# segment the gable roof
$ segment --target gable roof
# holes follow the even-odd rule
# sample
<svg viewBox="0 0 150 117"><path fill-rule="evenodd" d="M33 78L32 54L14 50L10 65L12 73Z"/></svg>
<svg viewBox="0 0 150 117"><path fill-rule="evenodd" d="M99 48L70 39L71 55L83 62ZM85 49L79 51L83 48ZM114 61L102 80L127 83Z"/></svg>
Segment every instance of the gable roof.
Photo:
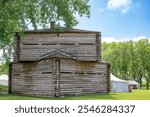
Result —
<svg viewBox="0 0 150 117"><path fill-rule="evenodd" d="M36 30L32 30L24 31L24 33L101 33L97 31L86 30L71 28L73 29L69 29L65 27L59 27L59 28L55 30L56 29L53 30L52 28L40 29Z"/></svg>
<svg viewBox="0 0 150 117"><path fill-rule="evenodd" d="M76 58L69 54L65 52L58 50L48 53L45 54L40 57L39 60L48 59L57 58L70 59L76 60Z"/></svg>

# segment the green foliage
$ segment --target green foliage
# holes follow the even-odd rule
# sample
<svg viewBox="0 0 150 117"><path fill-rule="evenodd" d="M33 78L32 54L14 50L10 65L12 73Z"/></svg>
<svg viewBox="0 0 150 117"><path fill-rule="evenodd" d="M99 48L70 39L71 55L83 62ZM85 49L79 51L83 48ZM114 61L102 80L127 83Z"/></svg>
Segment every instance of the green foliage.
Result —
<svg viewBox="0 0 150 117"><path fill-rule="evenodd" d="M0 65L0 75L4 74L8 74L8 64L4 64Z"/></svg>
<svg viewBox="0 0 150 117"><path fill-rule="evenodd" d="M85 15L89 18L90 11L90 7L88 4L89 0L0 0L0 51L1 49L3 50L3 54L2 59L4 63L9 63L12 57L12 53L13 53L12 47L14 35L15 32L20 32L25 30L28 29L30 23L35 29L39 26L43 27L47 27L51 21L54 21L58 26L60 22L64 22L64 25L68 28L75 26L78 22L75 16L77 14L81 16Z"/></svg>
<svg viewBox="0 0 150 117"><path fill-rule="evenodd" d="M147 83L147 89L149 88L150 78L150 43L149 39L141 39L141 40L134 42L135 41L117 42L107 43L103 43L103 59L107 61L111 64L111 72L118 77L125 80L135 80L141 84L142 86L142 81L143 77L146 81Z"/></svg>

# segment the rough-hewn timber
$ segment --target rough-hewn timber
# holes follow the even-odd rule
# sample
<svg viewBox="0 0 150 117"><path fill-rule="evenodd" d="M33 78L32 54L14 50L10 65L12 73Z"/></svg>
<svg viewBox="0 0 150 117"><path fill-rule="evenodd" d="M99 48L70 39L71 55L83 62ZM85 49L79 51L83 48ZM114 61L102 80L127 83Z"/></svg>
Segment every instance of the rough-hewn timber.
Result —
<svg viewBox="0 0 150 117"><path fill-rule="evenodd" d="M12 89L11 86L12 88L12 63L10 63L9 66L9 76L8 87L9 85L8 89L8 93L11 93Z"/></svg>
<svg viewBox="0 0 150 117"><path fill-rule="evenodd" d="M54 96L77 95L82 94L93 93L108 92L109 82L108 84L107 78L109 77L108 70L108 66L106 63L88 62L79 62L74 60L60 59L52 59L48 60L42 60L39 62L16 63L12 64L12 79L11 83L12 87L12 93L16 93L32 95L47 96Z"/></svg>
<svg viewBox="0 0 150 117"><path fill-rule="evenodd" d="M40 30L26 31L23 37L20 37L17 32L14 43L14 59L12 64L10 64L9 73L9 93L14 93L28 95L49 96L59 96L74 95L78 95L90 93L95 93L110 92L110 65L101 61L101 36L100 32L88 31L74 29L71 31L54 32L50 29L42 29Z"/></svg>
<svg viewBox="0 0 150 117"><path fill-rule="evenodd" d="M16 52L17 55L13 56L16 61L19 57L19 61L38 61L39 58L43 55L47 53L59 50L66 52L73 56L74 56L80 61L95 61L100 60L99 49L100 43L100 39L97 33L93 34L76 34L72 33L72 34L65 33L63 34L59 34L59 37L58 34L28 34L24 35L23 39L20 39L19 48L19 56ZM16 50L18 50L18 45L17 48Z"/></svg>

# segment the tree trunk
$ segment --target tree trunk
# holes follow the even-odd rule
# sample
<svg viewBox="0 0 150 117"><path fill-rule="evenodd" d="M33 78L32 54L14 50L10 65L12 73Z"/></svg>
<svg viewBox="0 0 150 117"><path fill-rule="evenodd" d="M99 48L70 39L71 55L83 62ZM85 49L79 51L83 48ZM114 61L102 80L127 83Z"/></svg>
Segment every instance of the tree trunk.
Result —
<svg viewBox="0 0 150 117"><path fill-rule="evenodd" d="M141 74L138 78L138 82L140 85L141 88L142 86L142 76Z"/></svg>
<svg viewBox="0 0 150 117"><path fill-rule="evenodd" d="M150 82L148 80L146 84L146 89L149 90L149 84Z"/></svg>
<svg viewBox="0 0 150 117"><path fill-rule="evenodd" d="M142 79L141 78L137 78L139 79L137 80L140 85L141 88L142 86Z"/></svg>
<svg viewBox="0 0 150 117"><path fill-rule="evenodd" d="M142 79L140 79L140 87L142 87Z"/></svg>

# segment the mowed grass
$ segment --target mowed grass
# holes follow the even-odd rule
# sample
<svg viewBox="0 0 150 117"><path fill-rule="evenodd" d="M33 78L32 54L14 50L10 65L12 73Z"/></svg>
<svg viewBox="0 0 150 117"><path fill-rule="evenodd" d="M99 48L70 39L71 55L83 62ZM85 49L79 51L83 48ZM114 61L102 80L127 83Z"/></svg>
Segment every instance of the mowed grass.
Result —
<svg viewBox="0 0 150 117"><path fill-rule="evenodd" d="M71 96L50 98L42 97L27 96L12 94L8 94L6 93L7 89L7 87L1 86L0 87L0 100L150 100L150 90L133 90L132 92L124 93L117 93L101 94L90 94L79 96Z"/></svg>
<svg viewBox="0 0 150 117"><path fill-rule="evenodd" d="M0 85L0 92L7 92L8 91L8 87L3 85Z"/></svg>

